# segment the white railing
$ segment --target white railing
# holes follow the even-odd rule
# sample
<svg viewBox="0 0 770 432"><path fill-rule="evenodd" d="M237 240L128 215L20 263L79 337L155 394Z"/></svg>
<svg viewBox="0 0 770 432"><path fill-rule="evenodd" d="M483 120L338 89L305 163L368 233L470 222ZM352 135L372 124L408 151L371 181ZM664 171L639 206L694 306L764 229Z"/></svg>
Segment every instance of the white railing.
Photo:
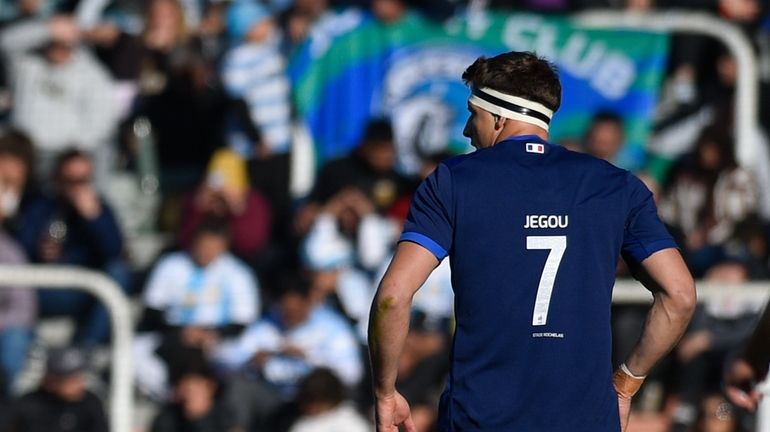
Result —
<svg viewBox="0 0 770 432"><path fill-rule="evenodd" d="M757 150L758 112L759 78L756 58L750 42L741 30L729 22L709 14L680 11L637 13L606 11L590 11L574 15L575 22L588 27L625 30L639 30L661 32L694 33L711 37L724 43L736 59L738 75L736 85L734 116L734 134L736 142L736 157L743 166L753 166L756 158L760 154Z"/></svg>
<svg viewBox="0 0 770 432"><path fill-rule="evenodd" d="M109 409L110 432L128 432L132 431L133 413L133 389L132 385L133 371L131 360L131 345L133 337L133 326L128 299L113 281L100 273L75 267L28 265L0 265L0 289L9 286L22 286L32 288L61 289L78 289L92 294L105 305L111 317L112 329L110 404Z"/></svg>
<svg viewBox="0 0 770 432"><path fill-rule="evenodd" d="M737 284L714 283L698 281L697 286L698 298L700 302L706 301L723 303L727 301L751 302L761 307L770 299L770 282L746 282ZM617 280L613 293L613 303L644 303L652 301L652 294L637 281L630 279Z"/></svg>

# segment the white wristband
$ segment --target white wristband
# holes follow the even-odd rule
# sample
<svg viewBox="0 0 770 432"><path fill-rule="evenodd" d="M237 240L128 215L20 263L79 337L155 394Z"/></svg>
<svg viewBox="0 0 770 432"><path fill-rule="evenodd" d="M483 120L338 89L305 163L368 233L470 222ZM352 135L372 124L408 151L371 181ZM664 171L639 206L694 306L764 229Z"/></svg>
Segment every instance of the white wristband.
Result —
<svg viewBox="0 0 770 432"><path fill-rule="evenodd" d="M622 363L619 368L625 373L631 377L635 379L637 379L642 380L646 378L646 375L641 376L635 375L634 374L630 372L625 363Z"/></svg>

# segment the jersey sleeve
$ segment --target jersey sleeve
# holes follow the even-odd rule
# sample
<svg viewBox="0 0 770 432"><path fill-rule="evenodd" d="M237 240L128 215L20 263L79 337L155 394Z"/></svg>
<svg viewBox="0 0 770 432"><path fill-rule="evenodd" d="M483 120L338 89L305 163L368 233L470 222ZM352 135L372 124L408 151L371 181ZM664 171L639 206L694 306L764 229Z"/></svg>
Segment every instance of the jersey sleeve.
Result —
<svg viewBox="0 0 770 432"><path fill-rule="evenodd" d="M452 245L453 232L452 203L453 196L452 192L451 175L448 167L443 164L439 164L435 171L422 182L414 195L404 229L399 241L408 241L416 243L433 253L439 261L446 257Z"/></svg>
<svg viewBox="0 0 770 432"><path fill-rule="evenodd" d="M658 216L657 209L652 194L642 182L633 175L629 174L629 183L631 191L629 207L624 234L622 249L623 258L628 262L639 264L655 252L669 248L677 248L677 245Z"/></svg>

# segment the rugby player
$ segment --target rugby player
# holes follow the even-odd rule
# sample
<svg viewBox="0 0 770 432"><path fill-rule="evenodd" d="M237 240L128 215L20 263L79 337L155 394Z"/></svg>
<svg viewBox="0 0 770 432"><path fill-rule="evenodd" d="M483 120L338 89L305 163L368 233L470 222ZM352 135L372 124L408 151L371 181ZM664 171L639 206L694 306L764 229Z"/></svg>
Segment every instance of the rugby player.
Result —
<svg viewBox="0 0 770 432"><path fill-rule="evenodd" d="M397 365L407 332L412 296L441 260L449 256L455 297L456 330L453 343L450 374L439 405L439 431L614 432L626 430L631 399L654 364L673 347L685 330L696 304L695 285L672 238L658 218L652 195L637 177L595 157L574 152L548 142L550 121L561 102L561 85L553 65L529 52L510 52L491 58L478 58L462 75L471 92L468 102L470 114L464 132L477 151L445 161L418 187L396 253L379 287L372 306L368 343L373 366L377 432L415 430L407 401L396 391ZM642 335L625 362L614 371L611 362L610 308L617 261L621 255L654 297Z"/></svg>

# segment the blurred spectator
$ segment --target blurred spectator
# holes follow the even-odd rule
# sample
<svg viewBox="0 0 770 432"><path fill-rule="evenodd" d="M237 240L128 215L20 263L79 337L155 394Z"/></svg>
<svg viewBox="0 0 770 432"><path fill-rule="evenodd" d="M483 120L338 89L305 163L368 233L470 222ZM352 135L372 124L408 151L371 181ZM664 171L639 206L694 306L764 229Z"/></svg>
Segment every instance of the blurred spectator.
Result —
<svg viewBox="0 0 770 432"><path fill-rule="evenodd" d="M598 158L603 159L616 165L626 169L636 169L642 166L643 156L637 155L637 157L625 153L630 153L631 149L624 148L625 138L625 134L623 120L620 116L612 112L606 111L600 111L594 115L589 125L584 138L583 145L585 152Z"/></svg>
<svg viewBox="0 0 770 432"><path fill-rule="evenodd" d="M238 336L246 326L257 319L260 309L260 301L258 285L249 268L228 252L229 238L225 225L214 221L205 221L199 225L193 238L189 251L172 253L161 258L149 277L144 293L145 312L140 328L145 334L137 337L134 349L136 360L142 372L136 377L143 391L162 400L167 394L168 378L180 361L184 363L184 347L197 348L209 353L215 350L222 340Z"/></svg>
<svg viewBox="0 0 770 432"><path fill-rule="evenodd" d="M37 305L34 291L17 287L3 287L0 291L0 405L5 399L6 393L12 386L16 378L23 368L35 324ZM33 152L32 143L21 133L14 131L6 131L0 137L0 264L20 264L26 262L26 257L21 246L4 231L4 224L15 215L23 193L27 179L33 168Z"/></svg>
<svg viewBox="0 0 770 432"><path fill-rule="evenodd" d="M236 401L242 426L253 425L255 413L267 418L276 411L283 402L291 400L295 396L299 381L317 367L328 367L349 387L353 387L362 379L363 369L360 350L354 334L347 321L329 307L315 305L312 300L307 283L290 279L285 284L280 301L263 318L253 325L235 342L222 346L217 355L218 361L227 369L255 375L256 379L235 379L231 382L232 400Z"/></svg>
<svg viewBox="0 0 770 432"><path fill-rule="evenodd" d="M95 58L79 44L81 33L73 19L66 16L57 16L47 20L33 20L8 27L0 35L0 44L9 61L11 81L11 90L14 103L12 111L12 123L28 134L37 148L39 157L38 169L44 178L50 174L53 160L62 151L72 146L93 153L100 178L107 175L111 149L110 142L117 125L117 112L111 79ZM42 48L42 55L38 52L38 48Z"/></svg>
<svg viewBox="0 0 770 432"><path fill-rule="evenodd" d="M674 160L693 150L704 129L710 125L718 125L722 131L733 131L734 112L733 107L735 85L737 78L737 64L731 53L722 44L715 47L709 45L709 51L716 53L709 65L714 69L715 79L705 80L696 87L696 83L691 83L687 80L695 80L691 71L678 72L674 74L673 81L663 87L657 110L653 135L648 146L648 151L670 160Z"/></svg>
<svg viewBox="0 0 770 432"><path fill-rule="evenodd" d="M609 112L597 112L592 118L585 135L584 143L585 151L594 156L611 162L614 161L624 142L624 134L622 120L619 115Z"/></svg>
<svg viewBox="0 0 770 432"><path fill-rule="evenodd" d="M299 386L297 398L301 416L291 428L289 432L362 432L370 430L372 426L355 409L351 404L346 402L346 388L330 369L320 368L315 370L303 379Z"/></svg>
<svg viewBox="0 0 770 432"><path fill-rule="evenodd" d="M59 348L51 350L48 356L46 374L40 388L14 402L11 408L10 424L8 430L12 432L108 432L107 419L100 400L87 389L84 373L88 364L88 360L84 352L75 348Z"/></svg>
<svg viewBox="0 0 770 432"><path fill-rule="evenodd" d="M673 413L672 432L686 431L695 423L699 402L704 395L719 391L720 376L729 352L737 348L744 339L749 336L757 321L761 306L749 300L740 301L730 296L723 296L722 298L710 299L696 311L689 328L676 349L677 357L681 365L677 374L680 399ZM735 283L740 281L726 281Z"/></svg>
<svg viewBox="0 0 770 432"><path fill-rule="evenodd" d="M144 30L140 37L124 35L111 45L113 52L107 55L116 76L136 82L138 95L134 110L134 116L146 116L152 124L161 171L161 186L164 192L172 194L192 189L200 179L214 150L223 145L224 116L226 101L213 64L214 59L206 56L202 38L195 37L186 22L182 6L178 0L151 0L147 5ZM214 21L206 32L216 32L217 25ZM103 50L109 50L110 44L106 44Z"/></svg>
<svg viewBox="0 0 770 432"><path fill-rule="evenodd" d="M327 162L320 170L313 190L308 198L308 204L298 212L295 224L300 233L306 233L315 218L326 204L336 195L345 189L356 188L361 191L368 200L372 202L378 212L383 213L392 207L400 196L410 194L415 186L411 181L398 173L395 168L396 158L396 151L393 139L393 132L389 122L382 120L374 120L368 124L361 142L351 155Z"/></svg>
<svg viewBox="0 0 770 432"><path fill-rule="evenodd" d="M281 36L274 20L267 8L252 0L237 0L230 5L226 15L228 34L233 47L225 56L222 69L223 81L229 97L235 101L231 110L227 135L229 146L251 160L251 178L254 186L268 198L275 215L277 234L284 234L288 227L287 221L291 215L289 188L290 164L290 154L292 147L292 112L289 81L286 72L286 60L280 50Z"/></svg>
<svg viewBox="0 0 770 432"><path fill-rule="evenodd" d="M310 292L313 303L318 304L326 303L334 306L356 327L361 343L366 344L366 326L369 311L374 294L370 276L355 265L354 251L352 243L340 234L335 226L336 222L327 220L326 216L322 216L317 219L315 227L302 246L303 261L309 273L311 282Z"/></svg>
<svg viewBox="0 0 770 432"><path fill-rule="evenodd" d="M315 26L330 14L328 0L294 0L289 8L282 16L282 25L285 36L285 42L289 47L288 52L291 53L292 49L302 43L312 32Z"/></svg>
<svg viewBox="0 0 770 432"><path fill-rule="evenodd" d="M75 265L105 272L127 293L131 289L130 271L122 257L123 247L123 238L111 209L97 192L93 176L94 169L90 156L79 150L67 150L56 159L52 180L54 195L40 195L23 208L19 219L18 238L30 258L34 263ZM43 290L39 292L40 312L42 316L66 315L75 319L78 324L76 342L88 345L103 343L107 340L110 328L108 315L104 306L92 296L81 291Z"/></svg>
<svg viewBox="0 0 770 432"><path fill-rule="evenodd" d="M767 343L770 338L770 308L765 306L764 311L757 324L747 339L741 342L740 348L733 352L724 373L725 394L736 406L748 411L755 411L763 393L759 383L765 382L770 362L770 344Z"/></svg>
<svg viewBox="0 0 770 432"><path fill-rule="evenodd" d="M179 234L179 243L184 248L188 248L196 228L203 220L215 218L228 225L231 238L231 251L251 263L265 247L269 239L271 222L271 211L265 199L257 192L250 189L246 163L238 154L226 149L221 149L214 154L210 163L205 181L187 201L183 207L181 224Z"/></svg>
<svg viewBox="0 0 770 432"><path fill-rule="evenodd" d="M398 235L396 223L378 213L374 203L358 189L352 187L343 190L336 194L322 207L308 233L303 244L303 255L307 264L311 267L329 267L326 263L333 257L326 256L328 249L339 243L348 243L352 248L352 257L339 257L351 260L347 264L370 272L376 270L391 251Z"/></svg>
<svg viewBox="0 0 770 432"><path fill-rule="evenodd" d="M190 350L189 354L178 370L173 371L173 400L162 408L152 424L150 432L180 432L184 431L205 432L221 432L240 431L235 426L235 420L230 409L221 396L221 386L219 381L200 350Z"/></svg>
<svg viewBox="0 0 770 432"><path fill-rule="evenodd" d="M757 186L752 174L737 165L730 138L716 128L708 127L700 135L693 153L679 162L672 170L670 180L664 191L660 207L661 216L668 223L682 230L685 237L683 253L695 277L701 277L714 265L729 258L727 245L735 236L737 226L757 211Z"/></svg>
<svg viewBox="0 0 770 432"><path fill-rule="evenodd" d="M97 54L118 81L136 81L144 94L154 94L162 91L168 83L168 73L171 69L172 59L180 60L184 59L184 52L188 45L190 29L184 17L181 3L174 0L152 0L146 6L143 19L144 28L139 36L126 32L115 23L106 21L91 29L84 35L95 46Z"/></svg>

